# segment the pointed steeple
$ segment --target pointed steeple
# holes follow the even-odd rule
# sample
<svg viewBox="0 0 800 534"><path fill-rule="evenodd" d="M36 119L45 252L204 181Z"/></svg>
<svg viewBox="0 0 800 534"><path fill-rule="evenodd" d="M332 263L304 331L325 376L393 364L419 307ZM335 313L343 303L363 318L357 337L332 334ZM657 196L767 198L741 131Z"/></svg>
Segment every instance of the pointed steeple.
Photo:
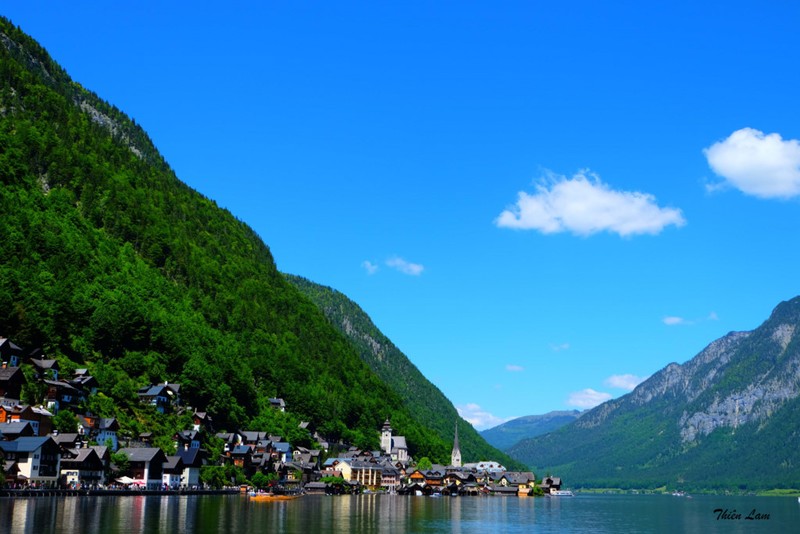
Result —
<svg viewBox="0 0 800 534"><path fill-rule="evenodd" d="M455 423L454 440L453 449L451 455L451 465L455 467L461 467L462 463L461 456L461 452L459 447L458 432L458 426L457 419Z"/></svg>

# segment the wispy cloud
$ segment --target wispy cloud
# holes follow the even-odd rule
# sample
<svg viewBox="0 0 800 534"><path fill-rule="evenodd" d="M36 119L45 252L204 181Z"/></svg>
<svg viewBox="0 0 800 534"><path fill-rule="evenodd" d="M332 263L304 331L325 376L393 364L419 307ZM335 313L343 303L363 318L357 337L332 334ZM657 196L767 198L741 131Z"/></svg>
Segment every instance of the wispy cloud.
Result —
<svg viewBox="0 0 800 534"><path fill-rule="evenodd" d="M686 222L680 209L658 207L653 195L640 192L617 191L601 181L598 175L587 171L580 171L571 178L563 176L551 175L537 185L535 193L519 192L516 204L502 212L494 223L499 227L526 230L537 230L545 234L569 232L582 237L605 231L625 237L640 234L658 234L668 225L683 226Z"/></svg>
<svg viewBox="0 0 800 534"><path fill-rule="evenodd" d="M592 408L612 398L611 394L604 392L599 392L589 388L580 391L571 393L566 401L568 405L583 409L587 409Z"/></svg>
<svg viewBox="0 0 800 534"><path fill-rule="evenodd" d="M507 371L514 372L521 372L525 369L521 366L513 364L507 364L505 367Z"/></svg>
<svg viewBox="0 0 800 534"><path fill-rule="evenodd" d="M710 146L703 151L712 170L724 180L723 184L732 186L746 194L761 198L790 198L800 195L800 141L795 139L785 140L777 133L766 134L750 127L734 131L729 137ZM714 190L720 189L720 184L711 184L707 189Z"/></svg>
<svg viewBox="0 0 800 534"><path fill-rule="evenodd" d="M550 344L551 351L558 352L567 350L571 347L569 343L561 343L559 344Z"/></svg>
<svg viewBox="0 0 800 534"><path fill-rule="evenodd" d="M647 378L637 376L632 374L622 374L620 375L613 375L607 378L603 383L609 387L623 389L630 392Z"/></svg>
<svg viewBox="0 0 800 534"><path fill-rule="evenodd" d="M473 403L469 403L465 405L456 406L459 415L471 424L478 430L482 430L496 426L514 418L515 417L504 418L498 417L482 409L478 404Z"/></svg>
<svg viewBox="0 0 800 534"><path fill-rule="evenodd" d="M420 264L409 262L402 258L397 256L395 256L385 261L386 265L399 271L400 272L408 275L417 276L421 275L424 270L424 266Z"/></svg>
<svg viewBox="0 0 800 534"><path fill-rule="evenodd" d="M706 321L715 321L719 320L717 313L712 311L706 316L702 318L698 319L694 319L690 320L683 317L677 316L666 316L662 318L662 322L667 326L688 325L694 325Z"/></svg>
<svg viewBox="0 0 800 534"><path fill-rule="evenodd" d="M371 262L372 261L364 260L361 265L367 272L367 274L372 275L376 273L379 269L378 265Z"/></svg>

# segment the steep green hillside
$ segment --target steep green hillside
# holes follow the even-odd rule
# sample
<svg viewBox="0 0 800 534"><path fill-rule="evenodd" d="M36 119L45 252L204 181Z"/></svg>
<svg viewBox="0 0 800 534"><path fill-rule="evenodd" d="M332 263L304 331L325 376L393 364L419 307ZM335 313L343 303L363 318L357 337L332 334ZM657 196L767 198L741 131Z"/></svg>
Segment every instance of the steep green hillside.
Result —
<svg viewBox="0 0 800 534"><path fill-rule="evenodd" d="M361 357L403 401L411 414L435 433L435 439L438 444L436 458L445 463L449 463L454 431L454 422L458 422L460 447L464 462L493 459L513 468L522 466L487 443L472 426L461 418L452 404L437 387L424 377L416 367L374 324L368 315L354 302L340 292L296 276L286 275L288 279L317 304L334 326L347 336L357 349Z"/></svg>
<svg viewBox="0 0 800 534"><path fill-rule="evenodd" d="M754 331L732 333L714 342L684 365L671 364L640 385L630 394L598 406L573 423L553 433L523 441L508 451L512 456L537 468L555 472L576 484L605 487L658 487L664 485L688 488L736 489L797 488L800 475L800 390L800 301L800 297L778 305L769 319Z"/></svg>
<svg viewBox="0 0 800 534"><path fill-rule="evenodd" d="M0 20L0 256L0 334L25 347L43 346L47 354L60 360L63 370L86 366L101 382L101 391L122 409L137 405L136 387L163 380L182 383L184 401L212 413L218 428L263 426L274 420L267 398L282 396L295 417L311 421L325 436L377 448L379 427L388 414L399 433L424 436L429 431L409 414L398 395L364 364L347 340L330 325L322 313L277 271L269 249L249 227L178 180L143 130L120 111L71 80L37 43L5 19ZM438 455L440 451L411 441L412 453Z"/></svg>
<svg viewBox="0 0 800 534"><path fill-rule="evenodd" d="M580 416L581 412L577 410L569 411L555 411L545 414L520 417L486 430L480 432L481 436L492 445L502 450L506 450L524 439L531 438L551 432L573 421Z"/></svg>

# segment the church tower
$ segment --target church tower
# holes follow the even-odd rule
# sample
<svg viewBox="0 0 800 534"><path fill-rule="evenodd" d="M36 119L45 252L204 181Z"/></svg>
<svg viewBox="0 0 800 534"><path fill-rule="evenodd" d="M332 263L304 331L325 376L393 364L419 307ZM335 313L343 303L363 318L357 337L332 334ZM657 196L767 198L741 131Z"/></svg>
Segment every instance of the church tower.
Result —
<svg viewBox="0 0 800 534"><path fill-rule="evenodd" d="M455 467L461 467L462 465L461 452L459 447L458 434L458 426L456 421L455 425L454 442L452 451L451 456L451 465Z"/></svg>
<svg viewBox="0 0 800 534"><path fill-rule="evenodd" d="M381 435L381 450L386 454L391 454L392 448L392 431L388 417L382 428Z"/></svg>

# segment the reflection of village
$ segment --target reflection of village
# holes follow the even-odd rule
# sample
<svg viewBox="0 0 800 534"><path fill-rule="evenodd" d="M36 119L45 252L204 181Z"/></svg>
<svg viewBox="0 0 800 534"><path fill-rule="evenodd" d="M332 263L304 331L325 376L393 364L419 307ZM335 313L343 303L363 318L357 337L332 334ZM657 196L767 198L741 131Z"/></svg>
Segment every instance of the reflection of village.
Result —
<svg viewBox="0 0 800 534"><path fill-rule="evenodd" d="M53 428L53 417L66 407L72 412L81 407L89 396L97 394L97 381L84 369L77 369L69 379L60 378L58 362L36 351L23 358L21 349L6 338L0 338L0 457L6 494L31 489L174 491L200 490L240 484L239 480L208 480L209 468L233 466L259 488L289 493L326 493L330 494L378 492L420 495L539 495L559 492L561 481L549 476L537 482L533 472L508 471L497 462L489 461L462 464L456 425L450 466L414 462L404 436L395 436L388 418L381 429L380 449L371 451L329 442L303 422L300 427L311 434L320 449L311 449L293 445L279 436L259 431L213 433L211 418L205 412L180 405L180 384L166 383L147 386L138 391L139 401L162 413L184 410L191 414L192 427L174 434L174 455L153 446L151 432L143 432L136 436L118 436L120 427L115 418L102 418L86 412L75 416L75 432L59 432ZM30 380L43 392L43 403L30 405L21 402L21 390ZM217 458L210 458L205 445L210 435L223 442L223 453ZM273 409L283 411L287 408L281 398L270 399Z"/></svg>

